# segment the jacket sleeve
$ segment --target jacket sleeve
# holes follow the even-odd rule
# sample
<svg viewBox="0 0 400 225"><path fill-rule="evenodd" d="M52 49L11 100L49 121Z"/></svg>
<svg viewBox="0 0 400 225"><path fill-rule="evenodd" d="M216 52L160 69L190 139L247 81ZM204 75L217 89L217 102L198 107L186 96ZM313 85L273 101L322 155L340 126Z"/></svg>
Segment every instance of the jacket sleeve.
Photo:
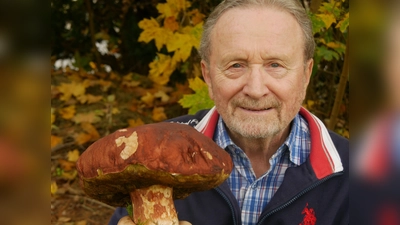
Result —
<svg viewBox="0 0 400 225"><path fill-rule="evenodd" d="M114 212L108 224L109 225L117 225L119 221L122 217L127 216L128 214L125 208L119 207L114 211Z"/></svg>

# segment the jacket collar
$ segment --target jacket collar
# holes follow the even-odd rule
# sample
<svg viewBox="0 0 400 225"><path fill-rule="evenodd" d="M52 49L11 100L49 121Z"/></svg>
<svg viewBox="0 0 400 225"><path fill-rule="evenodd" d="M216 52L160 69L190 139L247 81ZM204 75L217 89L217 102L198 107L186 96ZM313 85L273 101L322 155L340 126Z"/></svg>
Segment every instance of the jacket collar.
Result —
<svg viewBox="0 0 400 225"><path fill-rule="evenodd" d="M314 115L304 108L302 107L299 112L302 117L308 122L310 131L311 139L311 143L310 162L315 174L318 179L321 179L327 176L337 172L343 171L343 166L339 155L336 148L333 143L328 131L324 124ZM215 105L199 122L199 123L194 127L208 137L213 138L214 133L218 119L219 115L215 107Z"/></svg>

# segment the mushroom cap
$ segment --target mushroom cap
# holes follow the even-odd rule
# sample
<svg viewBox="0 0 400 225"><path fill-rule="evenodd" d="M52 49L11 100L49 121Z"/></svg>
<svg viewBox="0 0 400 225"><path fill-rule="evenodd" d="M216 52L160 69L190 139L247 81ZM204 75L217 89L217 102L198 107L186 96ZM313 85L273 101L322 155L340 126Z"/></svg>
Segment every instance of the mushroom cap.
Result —
<svg viewBox="0 0 400 225"><path fill-rule="evenodd" d="M203 191L216 187L228 178L233 166L230 155L210 139L190 126L183 124L162 122L162 123L149 124L132 128L121 129L96 141L84 151L77 162L77 169L83 190L91 197L113 206L124 206L130 202L129 193L136 189L158 184L175 188L172 195L176 199L183 198L196 191Z"/></svg>

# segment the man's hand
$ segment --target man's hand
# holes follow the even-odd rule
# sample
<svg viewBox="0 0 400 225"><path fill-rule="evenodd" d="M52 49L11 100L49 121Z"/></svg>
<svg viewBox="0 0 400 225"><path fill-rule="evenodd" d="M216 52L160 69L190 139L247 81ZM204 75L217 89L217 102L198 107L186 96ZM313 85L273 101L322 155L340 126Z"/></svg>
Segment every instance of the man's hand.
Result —
<svg viewBox="0 0 400 225"><path fill-rule="evenodd" d="M136 224L135 224L129 216L124 216L126 217L122 217L119 221L117 225L138 225ZM192 225L192 224L186 221L179 221L179 225Z"/></svg>

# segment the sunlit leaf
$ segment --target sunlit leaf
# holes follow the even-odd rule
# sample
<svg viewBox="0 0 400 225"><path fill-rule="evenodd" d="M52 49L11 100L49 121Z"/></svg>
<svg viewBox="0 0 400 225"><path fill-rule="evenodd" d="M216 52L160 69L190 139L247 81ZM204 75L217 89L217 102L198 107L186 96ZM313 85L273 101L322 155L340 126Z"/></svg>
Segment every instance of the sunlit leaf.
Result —
<svg viewBox="0 0 400 225"><path fill-rule="evenodd" d="M323 2L319 8L318 12L319 12L322 14L330 14L334 16L335 18L339 18L341 13L341 3L335 0L331 0L328 2Z"/></svg>
<svg viewBox="0 0 400 225"><path fill-rule="evenodd" d="M76 162L79 158L80 154L79 150L75 149L73 150L68 152L67 155L67 160L71 162Z"/></svg>
<svg viewBox="0 0 400 225"><path fill-rule="evenodd" d="M53 195L57 193L58 187L56 182L54 181L52 181L51 184L51 194Z"/></svg>
<svg viewBox="0 0 400 225"><path fill-rule="evenodd" d="M193 9L195 10L190 11L188 14L191 20L191 23L194 25L196 25L204 21L205 15L201 13L200 13L198 9Z"/></svg>
<svg viewBox="0 0 400 225"><path fill-rule="evenodd" d="M85 84L72 81L74 82L68 83L64 83L60 84L57 88L62 95L60 98L60 100L67 101L73 96L77 97L85 94L86 88Z"/></svg>
<svg viewBox="0 0 400 225"><path fill-rule="evenodd" d="M72 119L75 115L76 112L75 105L70 105L70 106L62 108L59 111L59 113L63 119Z"/></svg>
<svg viewBox="0 0 400 225"><path fill-rule="evenodd" d="M55 121L55 117L56 118L54 113L55 109L56 108L51 108L51 123L52 125Z"/></svg>
<svg viewBox="0 0 400 225"><path fill-rule="evenodd" d="M332 14L317 14L318 17L321 18L321 19L324 23L325 24L325 28L327 29L334 23L336 23L336 19L334 15Z"/></svg>
<svg viewBox="0 0 400 225"><path fill-rule="evenodd" d="M140 126L145 124L142 120L141 118L137 118L139 119L134 120L136 119L129 119L128 121L129 127L133 127Z"/></svg>
<svg viewBox="0 0 400 225"><path fill-rule="evenodd" d="M154 97L150 92L147 92L146 95L141 97L141 101L145 103L146 105L151 106L153 105Z"/></svg>
<svg viewBox="0 0 400 225"><path fill-rule="evenodd" d="M75 169L75 164L77 163L73 162L63 159L58 159L58 163L59 163L62 170L63 171L70 171Z"/></svg>
<svg viewBox="0 0 400 225"><path fill-rule="evenodd" d="M92 123L96 123L100 121L101 121L100 115L101 117L104 113L100 111L89 111L91 112L83 113L79 113L74 116L72 120L76 123L79 123L77 124L84 122Z"/></svg>
<svg viewBox="0 0 400 225"><path fill-rule="evenodd" d="M60 176L63 177L65 179L70 180L74 180L77 176L78 175L77 170L72 170L70 171L63 171L62 175ZM74 164L75 166L75 163Z"/></svg>
<svg viewBox="0 0 400 225"><path fill-rule="evenodd" d="M193 79L189 79L189 87L196 92L193 94L188 95L184 95L182 99L178 102L185 108L189 108L189 114L194 114L199 110L213 107L214 103L209 97L207 84L198 77L197 77Z"/></svg>
<svg viewBox="0 0 400 225"><path fill-rule="evenodd" d="M100 138L100 136L97 130L92 124L87 122L83 122L82 124L81 122L81 128L92 137L91 138L90 140L96 140Z"/></svg>
<svg viewBox="0 0 400 225"><path fill-rule="evenodd" d="M64 138L60 137L54 135L51 135L51 148L53 148L58 145L63 143L63 139Z"/></svg>
<svg viewBox="0 0 400 225"><path fill-rule="evenodd" d="M150 69L149 74L149 78L154 82L161 85L165 85L168 82L171 75L176 68L176 63L172 60L170 56L159 53L156 55L158 56L154 61L149 64Z"/></svg>
<svg viewBox="0 0 400 225"><path fill-rule="evenodd" d="M81 220L74 223L76 224L73 225L87 225L87 221L85 220Z"/></svg>
<svg viewBox="0 0 400 225"><path fill-rule="evenodd" d="M168 102L168 101L170 98L164 91L160 90L156 92L156 94L155 92L153 96L156 98L161 98L161 101L164 103Z"/></svg>
<svg viewBox="0 0 400 225"><path fill-rule="evenodd" d="M112 114L114 115L122 113L121 112L118 108L114 107L112 109Z"/></svg>
<svg viewBox="0 0 400 225"><path fill-rule="evenodd" d="M177 18L178 15L180 11L184 11L191 6L190 2L185 0L167 0L167 2L165 3L158 3L156 7L159 13L164 17L168 17L173 16Z"/></svg>
<svg viewBox="0 0 400 225"><path fill-rule="evenodd" d="M85 103L90 104L98 102L102 100L103 98L104 97L100 95L96 96L91 94L87 94L85 95L80 96L77 98L82 104Z"/></svg>
<svg viewBox="0 0 400 225"><path fill-rule="evenodd" d="M158 50L159 52L163 45L167 43L168 38L172 35L172 31L169 30L159 26L161 25L153 18L149 19L144 19L138 23L139 27L143 30L140 35L138 41L148 43L152 40L154 39Z"/></svg>
<svg viewBox="0 0 400 225"><path fill-rule="evenodd" d="M173 32L177 30L178 30L179 26L179 25L174 16L169 16L164 19L164 27L167 29L171 30Z"/></svg>
<svg viewBox="0 0 400 225"><path fill-rule="evenodd" d="M338 22L335 28L339 28L342 33L344 33L347 29L349 25L349 13L346 13L346 14L342 20Z"/></svg>
<svg viewBox="0 0 400 225"><path fill-rule="evenodd" d="M167 117L165 113L164 112L164 107L154 107L152 113L152 119L155 121L162 121L167 119Z"/></svg>
<svg viewBox="0 0 400 225"><path fill-rule="evenodd" d="M84 144L92 140L92 136L90 134L83 132L81 132L75 135L74 136L75 142L80 145Z"/></svg>
<svg viewBox="0 0 400 225"><path fill-rule="evenodd" d="M95 63L91 61L89 64L89 65L93 70L97 70L97 67Z"/></svg>

